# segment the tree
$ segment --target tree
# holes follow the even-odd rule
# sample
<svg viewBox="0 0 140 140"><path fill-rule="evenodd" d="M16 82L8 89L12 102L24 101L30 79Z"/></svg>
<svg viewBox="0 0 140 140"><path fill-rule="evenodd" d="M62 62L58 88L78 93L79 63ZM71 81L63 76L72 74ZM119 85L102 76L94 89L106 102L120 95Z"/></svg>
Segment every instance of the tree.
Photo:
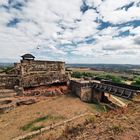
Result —
<svg viewBox="0 0 140 140"><path fill-rule="evenodd" d="M140 77L136 77L135 79L134 77L134 80L131 85L140 86Z"/></svg>

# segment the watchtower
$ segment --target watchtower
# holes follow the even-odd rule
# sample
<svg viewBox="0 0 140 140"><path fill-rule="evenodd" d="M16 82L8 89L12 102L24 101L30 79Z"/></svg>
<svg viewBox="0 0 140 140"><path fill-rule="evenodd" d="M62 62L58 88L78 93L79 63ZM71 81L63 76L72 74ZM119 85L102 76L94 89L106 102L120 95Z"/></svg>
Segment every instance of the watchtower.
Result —
<svg viewBox="0 0 140 140"><path fill-rule="evenodd" d="M25 54L21 56L23 60L34 60L36 58L31 54Z"/></svg>

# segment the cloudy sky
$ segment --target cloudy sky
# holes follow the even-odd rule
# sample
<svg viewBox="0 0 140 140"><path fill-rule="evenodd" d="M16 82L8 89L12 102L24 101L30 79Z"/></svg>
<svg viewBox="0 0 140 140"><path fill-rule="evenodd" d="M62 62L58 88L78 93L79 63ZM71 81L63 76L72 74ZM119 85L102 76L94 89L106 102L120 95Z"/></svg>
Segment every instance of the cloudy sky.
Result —
<svg viewBox="0 0 140 140"><path fill-rule="evenodd" d="M140 64L140 0L0 0L0 62L10 62L19 60L21 55L25 53L31 53L36 56L37 59L58 60L63 60L69 63L105 63Z"/></svg>

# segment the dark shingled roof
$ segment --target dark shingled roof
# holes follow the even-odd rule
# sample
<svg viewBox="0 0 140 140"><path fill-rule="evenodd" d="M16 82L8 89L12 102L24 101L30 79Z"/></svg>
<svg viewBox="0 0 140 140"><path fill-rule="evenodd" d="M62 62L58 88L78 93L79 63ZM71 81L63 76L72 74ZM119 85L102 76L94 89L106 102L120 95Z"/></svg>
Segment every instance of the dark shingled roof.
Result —
<svg viewBox="0 0 140 140"><path fill-rule="evenodd" d="M31 54L25 54L21 56L23 59L34 59L35 57Z"/></svg>

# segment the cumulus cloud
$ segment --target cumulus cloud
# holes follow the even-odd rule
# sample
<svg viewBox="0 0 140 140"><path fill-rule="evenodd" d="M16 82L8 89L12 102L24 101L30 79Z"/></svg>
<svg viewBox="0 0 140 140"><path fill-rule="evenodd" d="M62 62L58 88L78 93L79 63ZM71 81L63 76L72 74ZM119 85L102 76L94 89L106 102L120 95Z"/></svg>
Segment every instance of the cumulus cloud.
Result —
<svg viewBox="0 0 140 140"><path fill-rule="evenodd" d="M138 45L140 45L140 36L136 36L134 39L134 43Z"/></svg>
<svg viewBox="0 0 140 140"><path fill-rule="evenodd" d="M0 51L2 52L0 56L0 60L8 59L14 60L18 59L21 54L26 53L32 53L38 57L38 58L63 60L69 62L82 63L80 62L89 63L97 63L95 62L104 63L108 62L111 63L122 63L122 58L125 62L123 63L139 63L140 45L140 7L139 0L119 0L115 1L111 0L73 0L69 1L65 0L46 0L0 0ZM128 59L124 59L124 58L128 56L130 57Z"/></svg>

